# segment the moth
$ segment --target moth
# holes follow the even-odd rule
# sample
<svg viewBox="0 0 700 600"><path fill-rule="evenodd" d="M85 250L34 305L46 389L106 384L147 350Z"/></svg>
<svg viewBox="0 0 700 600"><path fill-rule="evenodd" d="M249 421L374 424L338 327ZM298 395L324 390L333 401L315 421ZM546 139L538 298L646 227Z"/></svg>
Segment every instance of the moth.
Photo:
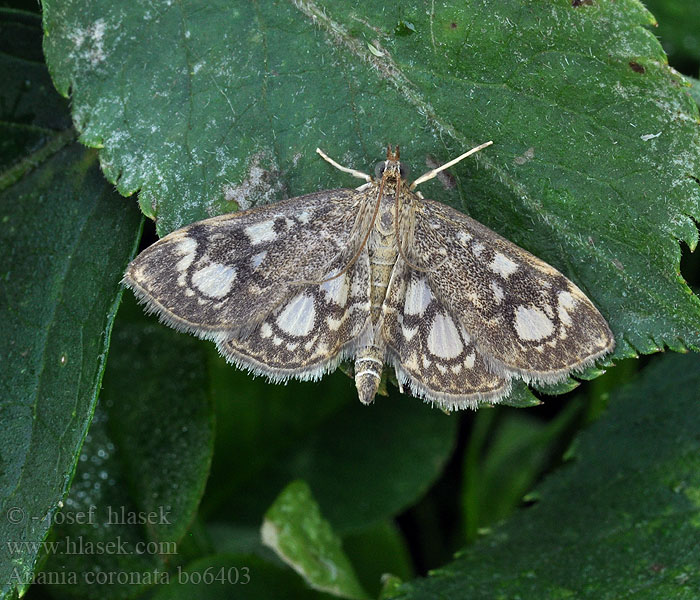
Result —
<svg viewBox="0 0 700 600"><path fill-rule="evenodd" d="M311 381L336 368L343 359L353 359L355 381L360 401L369 405L376 395L385 364L393 367L402 392L405 385L412 394L447 410L497 403L508 395L513 379L552 384L586 368L613 349L615 340L604 318L580 289L554 268L457 210L422 197L415 187L492 142L487 142L407 184L397 149L388 148L385 160L377 165L376 177L342 166L317 149L323 158L341 170L366 181L359 188L326 190L247 210L203 220L174 231L143 251L127 268L123 283L167 325L215 342L219 351L230 363L278 383L294 378Z"/></svg>

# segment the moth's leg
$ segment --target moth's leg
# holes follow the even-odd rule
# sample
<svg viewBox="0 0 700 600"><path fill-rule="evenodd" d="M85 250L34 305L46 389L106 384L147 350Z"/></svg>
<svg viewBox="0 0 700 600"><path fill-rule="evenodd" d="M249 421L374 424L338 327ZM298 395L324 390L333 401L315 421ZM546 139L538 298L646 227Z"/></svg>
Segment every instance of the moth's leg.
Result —
<svg viewBox="0 0 700 600"><path fill-rule="evenodd" d="M372 182L372 177L369 175L354 169L348 168L341 165L332 159L323 152L320 148L316 148L316 152L325 160L335 167L343 172L349 173L353 176L364 180L369 183ZM357 189L360 189L364 186L359 186L361 187Z"/></svg>
<svg viewBox="0 0 700 600"><path fill-rule="evenodd" d="M494 143L492 141L488 141L466 152L445 164L426 173L418 178L409 186L409 190L413 191L416 186L435 177L440 172L452 166L467 157Z"/></svg>

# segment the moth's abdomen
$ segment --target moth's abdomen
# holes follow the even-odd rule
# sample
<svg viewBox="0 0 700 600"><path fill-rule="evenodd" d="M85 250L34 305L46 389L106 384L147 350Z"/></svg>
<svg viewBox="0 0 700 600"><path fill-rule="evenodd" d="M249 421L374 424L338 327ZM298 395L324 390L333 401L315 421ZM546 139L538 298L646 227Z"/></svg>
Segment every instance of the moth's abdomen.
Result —
<svg viewBox="0 0 700 600"><path fill-rule="evenodd" d="M384 349L373 345L358 351L354 366L355 380L359 398L363 404L368 404L372 403L377 392L381 379L381 373L383 369L384 360Z"/></svg>

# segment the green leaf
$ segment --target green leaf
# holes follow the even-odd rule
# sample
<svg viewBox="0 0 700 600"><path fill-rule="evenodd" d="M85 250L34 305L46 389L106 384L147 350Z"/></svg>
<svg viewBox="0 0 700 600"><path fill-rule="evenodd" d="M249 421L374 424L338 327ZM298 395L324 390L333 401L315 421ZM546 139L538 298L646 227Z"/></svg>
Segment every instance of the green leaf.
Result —
<svg viewBox="0 0 700 600"><path fill-rule="evenodd" d="M337 373L317 383L290 382L287 386L273 386L261 380L253 380L217 359L211 366L217 410L217 429L221 432L209 485L213 493L204 511L218 520L235 519L236 524L259 525L265 510L288 483L295 479L308 481L323 514L340 534L363 529L396 514L420 498L440 474L453 449L456 433L457 420L420 402L393 394L368 407L358 403L353 385L345 375Z"/></svg>
<svg viewBox="0 0 700 600"><path fill-rule="evenodd" d="M118 284L121 273L134 252L141 217L115 194L96 168L96 154L73 144L43 161L37 170L0 192L0 247L4 248L0 261L3 301L0 305L0 353L4 394L0 407L0 465L0 540L25 545L12 549L4 544L0 550L0 597L24 589L31 580L40 547L73 477L77 458L93 413L103 371L113 320L120 293Z"/></svg>
<svg viewBox="0 0 700 600"><path fill-rule="evenodd" d="M333 530L330 524L324 519L308 485L300 479L289 484L281 493L266 513L261 530L263 542L277 553L279 557L287 563L303 577L311 587L344 598L361 599L369 597L360 584L349 560L343 551L340 539Z"/></svg>
<svg viewBox="0 0 700 600"><path fill-rule="evenodd" d="M41 20L38 15L0 8L0 62L2 66L3 84L0 90L0 189L4 189L24 174L28 167L35 167L67 142L56 132L70 129L71 121L68 103L56 93L43 60ZM55 140L60 142L55 147Z"/></svg>
<svg viewBox="0 0 700 600"><path fill-rule="evenodd" d="M515 381L513 385L511 392L504 400L502 403L503 405L518 408L524 408L538 406L541 402L529 389L525 383L521 381Z"/></svg>
<svg viewBox="0 0 700 600"><path fill-rule="evenodd" d="M696 355L670 355L657 358L638 381L614 395L607 415L579 436L574 460L545 481L538 491L539 503L520 512L475 545L465 548L454 562L434 572L430 578L407 583L397 598L412 599L570 598L604 600L620 599L696 598L700 579L698 571L700 520L700 358Z"/></svg>
<svg viewBox="0 0 700 600"><path fill-rule="evenodd" d="M429 182L422 190L426 195L461 208L565 272L584 289L608 319L618 340L616 358L671 348L700 347L700 304L679 275L680 239L694 249L698 235L693 218L700 218L698 110L679 75L667 67L661 46L648 28L654 19L637 0L575 4L568 0L444 2L429 4L415 0L376 5L323 1L237 3L197 0L182 5L168 1L124 6L107 0L44 1L45 52L56 85L63 94L72 93L73 114L83 142L98 147L105 172L124 194L140 189L141 209L156 218L160 234L202 217L284 197L358 182L319 160L313 150L318 145L343 162L366 170L381 157L386 142L401 143L406 161L420 174L426 163L443 162L479 142L494 139L494 146L451 170L458 180ZM407 21L416 29L411 35L396 34Z"/></svg>
<svg viewBox="0 0 700 600"><path fill-rule="evenodd" d="M55 93L41 58L42 33L38 16L0 8L0 69L4 75L0 93L0 268L0 367L3 393L0 408L0 597L21 595L32 580L43 542L71 483L81 447L94 411L120 291L118 282L129 259L134 254L140 228L140 214L116 194L97 169L97 154L70 143L74 138L67 103Z"/></svg>
<svg viewBox="0 0 700 600"><path fill-rule="evenodd" d="M206 393L206 349L203 343L158 324L151 324L133 300L122 307L114 330L110 359L98 408L83 449L74 484L67 499L63 517L54 528L54 540L58 545L45 566L46 577L52 573L79 573L77 586L59 585L53 588L53 596L106 599L127 597L158 582L160 577L179 556L179 544L195 516L207 477L213 444L213 410ZM82 548L106 548L101 552L74 552L76 542ZM112 579L100 580L101 573L115 573ZM92 511L91 520L74 518Z"/></svg>
<svg viewBox="0 0 700 600"><path fill-rule="evenodd" d="M0 355L3 368L3 400L0 406L2 465L0 472L0 515L12 511L21 517L16 524L9 517L0 521L0 540L29 544L9 557L7 547L0 548L0 588L3 593L16 586L20 591L31 578L38 547L29 547L43 540L73 477L78 454L91 421L102 376L109 339L120 292L118 284L123 269L134 253L140 218L137 212L115 195L96 167L96 154L73 144L47 160L34 172L0 194L0 246L5 249L0 260L0 277L3 281L3 300L0 310Z"/></svg>

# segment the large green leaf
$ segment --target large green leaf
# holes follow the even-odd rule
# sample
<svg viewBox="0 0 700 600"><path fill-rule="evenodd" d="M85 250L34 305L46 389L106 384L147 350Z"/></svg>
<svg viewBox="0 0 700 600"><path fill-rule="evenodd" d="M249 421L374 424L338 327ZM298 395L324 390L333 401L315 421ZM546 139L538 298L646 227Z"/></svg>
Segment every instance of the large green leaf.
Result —
<svg viewBox="0 0 700 600"><path fill-rule="evenodd" d="M45 566L43 577L47 582L54 573L77 573L77 585L56 585L53 590L53 596L107 599L131 597L141 589L151 587L181 558L180 543L195 516L207 477L213 443L213 411L206 393L206 351L202 342L179 334L161 325L149 323L132 300L121 308L114 331L110 359L98 408L81 456L76 478L65 504L64 517L54 528L54 541L57 545ZM89 519L78 519L77 515L91 515ZM88 549L75 553L75 547ZM93 552L89 548L107 549Z"/></svg>
<svg viewBox="0 0 700 600"><path fill-rule="evenodd" d="M0 370L3 390L0 411L0 597L12 596L24 590L31 579L44 540L73 478L76 462L93 414L118 298L120 274L134 252L140 226L139 212L114 193L97 168L97 154L70 142L73 137L67 103L55 93L41 58L41 30L39 17L18 11L0 10L0 70L4 75L0 93L0 295Z"/></svg>
<svg viewBox="0 0 700 600"><path fill-rule="evenodd" d="M74 118L84 143L99 147L103 170L124 194L141 188L140 203L146 214L157 218L159 233L205 216L305 192L358 183L319 160L312 150L318 145L342 161L369 170L387 142L399 143L417 173L479 142L494 139L494 146L452 170L459 179L427 184L423 193L461 208L563 270L587 292L610 321L618 342L617 356L700 344L700 306L679 275L679 239L695 248L697 233L693 218L700 218L698 111L680 77L666 66L661 46L648 28L654 20L637 0L574 3L569 0L485 0L427 3L417 0L374 3L300 0L296 2L160 1L145 5L104 0L45 0L45 52L56 85L63 94L71 92Z"/></svg>
<svg viewBox="0 0 700 600"><path fill-rule="evenodd" d="M0 194L2 209L0 268L3 299L0 309L0 352L4 395L0 404L0 514L7 516L0 521L0 591L5 592L30 580L38 549L71 482L80 448L91 420L101 379L118 297L120 274L134 251L139 229L139 214L114 193L97 169L96 154L75 144L46 160L37 170ZM27 543L19 550L10 550L5 542Z"/></svg>
<svg viewBox="0 0 700 600"><path fill-rule="evenodd" d="M475 545L466 548L454 562L434 572L431 577L406 584L398 597L404 600L413 599L569 598L602 600L628 598L656 600L660 598L696 599L700 576L697 566L700 556L700 400L700 360L697 355L671 355L658 358L638 381L614 396L608 414L581 435L574 449L574 461L552 476L538 489L537 504L520 512Z"/></svg>

